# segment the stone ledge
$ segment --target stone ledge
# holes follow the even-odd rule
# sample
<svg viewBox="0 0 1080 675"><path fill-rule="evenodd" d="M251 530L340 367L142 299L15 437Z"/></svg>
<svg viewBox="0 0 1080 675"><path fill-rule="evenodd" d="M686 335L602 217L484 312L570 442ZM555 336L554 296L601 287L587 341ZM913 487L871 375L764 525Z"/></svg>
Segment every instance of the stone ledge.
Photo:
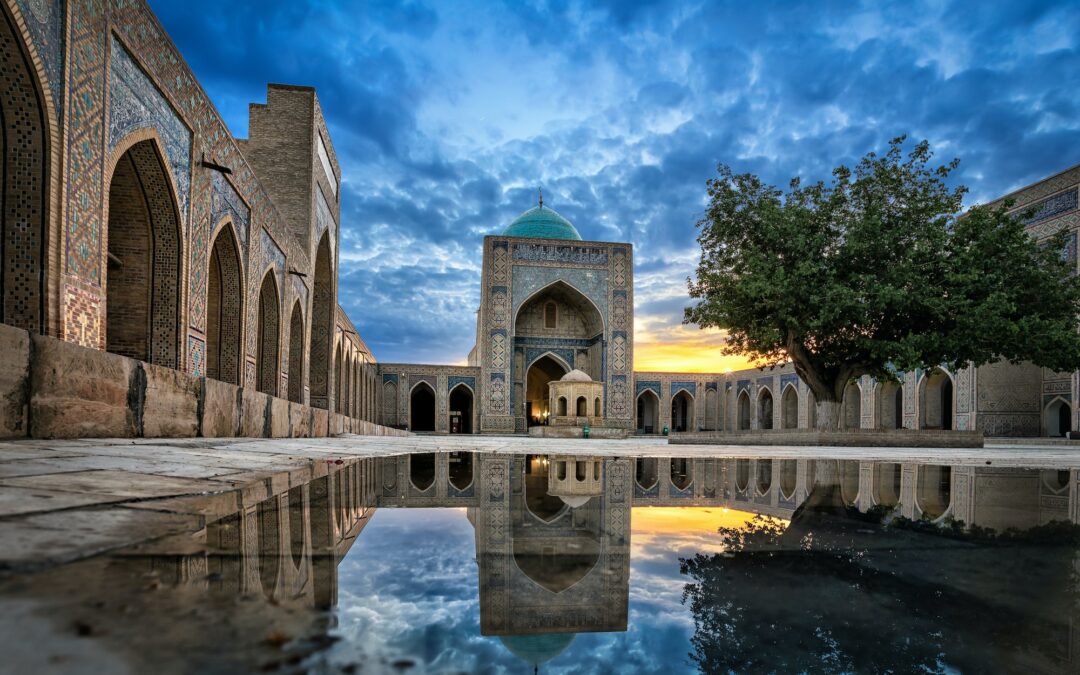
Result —
<svg viewBox="0 0 1080 675"><path fill-rule="evenodd" d="M984 437L980 431L908 430L880 430L870 429L831 431L786 429L733 432L684 432L670 434L668 443L675 445L730 445L753 446L812 446L835 447L950 448L984 448Z"/></svg>
<svg viewBox="0 0 1080 675"><path fill-rule="evenodd" d="M536 438L583 438L583 428L579 426L561 426L534 426L529 428L529 436ZM620 439L627 438L629 434L626 429L609 427L590 427L590 439Z"/></svg>
<svg viewBox="0 0 1080 675"><path fill-rule="evenodd" d="M97 350L0 324L0 352L6 356L0 362L0 439L238 437L311 437L344 434L409 437L410 433L280 399L254 390Z"/></svg>

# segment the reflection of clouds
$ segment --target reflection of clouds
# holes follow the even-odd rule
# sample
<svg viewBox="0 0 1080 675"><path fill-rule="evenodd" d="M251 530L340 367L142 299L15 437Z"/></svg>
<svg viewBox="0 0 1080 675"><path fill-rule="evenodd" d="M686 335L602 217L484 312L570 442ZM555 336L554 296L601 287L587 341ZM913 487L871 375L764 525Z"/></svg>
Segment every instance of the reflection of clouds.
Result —
<svg viewBox="0 0 1080 675"><path fill-rule="evenodd" d="M412 658L425 664L428 672L520 673L523 665L495 638L480 636L478 577L474 546L474 532L461 509L379 509L339 567L338 634L344 638L327 656L332 663L393 661L398 658ZM751 514L723 509L634 508L631 518L632 528L628 625L626 633L580 633L566 652L545 665L545 672L570 674L608 672L614 667L623 672L693 672L687 657L694 623L681 598L686 579L679 574L679 558L717 550L716 527L744 522Z"/></svg>

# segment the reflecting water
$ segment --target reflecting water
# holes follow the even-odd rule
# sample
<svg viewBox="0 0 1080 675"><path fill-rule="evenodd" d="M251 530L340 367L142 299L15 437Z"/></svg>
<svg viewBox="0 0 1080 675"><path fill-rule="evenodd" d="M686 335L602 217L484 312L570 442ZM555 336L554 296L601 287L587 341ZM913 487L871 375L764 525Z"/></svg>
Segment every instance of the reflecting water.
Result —
<svg viewBox="0 0 1080 675"><path fill-rule="evenodd" d="M545 456L453 452L365 460L334 468L329 475L216 517L195 537L172 538L52 571L0 581L0 609L7 620L0 642L12 672L54 671L129 672L556 672L1080 672L1080 538L1077 470L832 460Z"/></svg>

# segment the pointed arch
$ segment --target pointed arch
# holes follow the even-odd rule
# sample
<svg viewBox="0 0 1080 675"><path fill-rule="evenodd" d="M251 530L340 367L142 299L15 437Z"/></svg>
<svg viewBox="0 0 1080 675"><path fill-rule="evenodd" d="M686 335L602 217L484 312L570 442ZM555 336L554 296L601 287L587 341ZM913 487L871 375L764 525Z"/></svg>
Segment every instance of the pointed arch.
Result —
<svg viewBox="0 0 1080 675"><path fill-rule="evenodd" d="M0 73L0 225L0 323L12 325L34 333L45 333L54 316L59 316L59 306L48 306L48 287L53 276L50 264L49 243L55 235L50 223L55 219L53 189L57 181L57 162L52 158L55 133L55 114L47 79L41 69L32 40L23 32L19 6L0 3Z"/></svg>
<svg viewBox="0 0 1080 675"><path fill-rule="evenodd" d="M636 408L637 414L637 429L638 433L647 434L659 433L659 421L660 401L655 391L650 388L646 388L641 391L637 398Z"/></svg>
<svg viewBox="0 0 1080 675"><path fill-rule="evenodd" d="M546 416L552 415L556 412L549 410L550 398L549 383L557 380L570 371L571 367L564 359L550 351L546 351L529 363L525 370L524 390L525 394L525 412L528 425L543 424Z"/></svg>
<svg viewBox="0 0 1080 675"><path fill-rule="evenodd" d="M897 382L885 381L877 383L876 387L877 409L877 426L881 429L899 429L903 427L903 393L901 384Z"/></svg>
<svg viewBox="0 0 1080 675"><path fill-rule="evenodd" d="M173 177L156 131L144 129L133 133L118 145L110 163L105 237L107 254L105 281L106 293L106 349L111 352L171 368L178 368L181 318L181 286L183 246L180 215Z"/></svg>
<svg viewBox="0 0 1080 675"><path fill-rule="evenodd" d="M387 379L383 381L382 404L382 424L391 427L396 427L399 425L398 416L398 384L393 380Z"/></svg>
<svg viewBox="0 0 1080 675"><path fill-rule="evenodd" d="M290 318L288 368L288 400L298 403L303 403L304 380L303 376L304 334L304 327L301 304L298 298L294 303Z"/></svg>
<svg viewBox="0 0 1080 675"><path fill-rule="evenodd" d="M206 376L233 384L240 384L241 371L240 366L242 354L241 339L244 295L242 266L237 242L231 221L226 219L218 229L214 237L207 270Z"/></svg>
<svg viewBox="0 0 1080 675"><path fill-rule="evenodd" d="M771 430L773 427L774 402L771 390L768 386L761 386L758 390L757 410L758 428L765 430Z"/></svg>
<svg viewBox="0 0 1080 675"><path fill-rule="evenodd" d="M738 393L737 402L737 414L738 418L737 422L739 431L751 430L751 408L750 397L748 391L744 389Z"/></svg>
<svg viewBox="0 0 1080 675"><path fill-rule="evenodd" d="M798 427L799 409L799 400L798 389L794 383L788 382L783 388L781 399L781 427L784 429L795 429Z"/></svg>
<svg viewBox="0 0 1080 675"><path fill-rule="evenodd" d="M409 430L414 431L435 431L436 427L435 411L436 407L436 394L434 389L427 381L419 381L410 389L409 398Z"/></svg>
<svg viewBox="0 0 1080 675"><path fill-rule="evenodd" d="M843 395L841 420L845 429L859 429L861 426L861 403L862 393L861 384L857 381L851 381L846 386Z"/></svg>
<svg viewBox="0 0 1080 675"><path fill-rule="evenodd" d="M316 250L313 280L312 307L310 316L311 334L309 342L308 370L310 405L320 408L329 409L331 370L331 356L334 331L334 285L333 254L330 243L329 230L322 235Z"/></svg>
<svg viewBox="0 0 1080 675"><path fill-rule="evenodd" d="M936 429L949 430L953 429L954 406L955 394L953 377L945 368L937 367L924 374L918 384L919 398L919 429Z"/></svg>
<svg viewBox="0 0 1080 675"><path fill-rule="evenodd" d="M473 389L463 382L459 382L450 391L448 396L449 414L449 429L451 433L462 433L467 434L473 432L473 415L475 396Z"/></svg>
<svg viewBox="0 0 1080 675"><path fill-rule="evenodd" d="M557 279L532 292L519 304L514 316L515 334L521 334L518 329L523 313L538 309L542 321L547 301L551 298L555 301L566 300L569 305L580 311L584 310L586 321L585 329L587 333L591 333L588 338L603 333L606 327L603 313L593 300L585 293L569 282L563 279ZM591 325L590 321L597 323Z"/></svg>
<svg viewBox="0 0 1080 675"><path fill-rule="evenodd" d="M671 397L671 430L677 432L693 431L694 427L694 397L685 389L680 389Z"/></svg>
<svg viewBox="0 0 1080 675"><path fill-rule="evenodd" d="M264 274L258 301L257 325L256 371L258 391L275 396L278 394L280 325L280 296L274 269L270 267Z"/></svg>

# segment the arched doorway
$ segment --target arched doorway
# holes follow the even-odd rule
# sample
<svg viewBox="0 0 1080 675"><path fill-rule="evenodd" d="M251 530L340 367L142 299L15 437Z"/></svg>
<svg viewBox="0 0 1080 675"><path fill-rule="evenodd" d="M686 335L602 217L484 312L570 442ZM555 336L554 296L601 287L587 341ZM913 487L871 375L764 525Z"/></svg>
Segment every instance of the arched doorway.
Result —
<svg viewBox="0 0 1080 675"><path fill-rule="evenodd" d="M757 494L762 496L767 495L772 486L772 475L773 469L772 460L766 459L759 459L756 463L757 476L756 483Z"/></svg>
<svg viewBox="0 0 1080 675"><path fill-rule="evenodd" d="M422 381L413 388L410 394L410 431L421 431L431 432L435 430L435 393L432 387L426 382Z"/></svg>
<svg viewBox="0 0 1080 675"><path fill-rule="evenodd" d="M576 401L576 415L579 417L588 417L588 402L585 396L579 396Z"/></svg>
<svg viewBox="0 0 1080 675"><path fill-rule="evenodd" d="M417 453L409 455L409 473L410 481L415 488L421 491L429 489L434 483L436 471L436 464L435 453Z"/></svg>
<svg viewBox="0 0 1080 675"><path fill-rule="evenodd" d="M20 32L6 7L1 7L0 16L0 94L0 211L0 323L16 326L34 333L45 333L46 309L46 240L49 218L48 143L49 134L46 124L46 108L33 64Z"/></svg>
<svg viewBox="0 0 1080 675"><path fill-rule="evenodd" d="M936 520L943 516L951 504L951 467L942 465L923 465L918 467L917 474L916 501L923 517L932 520Z"/></svg>
<svg viewBox="0 0 1080 675"><path fill-rule="evenodd" d="M343 391L342 380L343 380L342 373L343 369L342 362L343 355L342 346L339 342L335 349L333 362L334 382L334 403L333 410L338 413L342 413L342 395Z"/></svg>
<svg viewBox="0 0 1080 675"><path fill-rule="evenodd" d="M560 480L566 479L569 470L564 460L555 462L556 466L552 466L547 456L539 455L526 455L524 470L525 496L526 509L538 519L544 522L553 522L566 512L567 506L561 499L548 493L548 479L549 471L556 471Z"/></svg>
<svg viewBox="0 0 1080 675"><path fill-rule="evenodd" d="M878 385L878 428L885 429L900 429L903 425L903 397L902 386L894 382L883 382Z"/></svg>
<svg viewBox="0 0 1080 675"><path fill-rule="evenodd" d="M797 482L798 469L797 460L780 460L780 483L779 485L781 497L786 500L790 500L794 499Z"/></svg>
<svg viewBox="0 0 1080 675"><path fill-rule="evenodd" d="M279 296L274 272L271 268L266 274L261 285L258 304L256 371L258 382L257 391L276 396L278 387L279 355Z"/></svg>
<svg viewBox="0 0 1080 675"><path fill-rule="evenodd" d="M465 383L460 383L452 389L449 398L449 427L450 433L462 433L467 434L472 433L472 421L473 393Z"/></svg>
<svg viewBox="0 0 1080 675"><path fill-rule="evenodd" d="M672 458L670 461L670 478L673 486L680 491L684 491L690 486L693 481L692 465L689 459L685 458Z"/></svg>
<svg viewBox="0 0 1080 675"><path fill-rule="evenodd" d="M297 486L288 489L288 511L290 552L294 568L299 570L303 561L306 546L305 513L304 486Z"/></svg>
<svg viewBox="0 0 1080 675"><path fill-rule="evenodd" d="M773 429L773 398L770 390L766 388L759 389L758 400L758 420L760 429L769 430Z"/></svg>
<svg viewBox="0 0 1080 675"><path fill-rule="evenodd" d="M302 403L303 389L303 347L304 329L299 299L294 304L290 320L289 338L290 342L288 360L288 397L290 401Z"/></svg>
<svg viewBox="0 0 1080 675"><path fill-rule="evenodd" d="M1045 435L1051 437L1060 437L1067 436L1072 429L1072 419L1071 406L1063 399L1059 397L1050 402L1044 410L1043 417L1043 426Z"/></svg>
<svg viewBox="0 0 1080 675"><path fill-rule="evenodd" d="M328 409L330 393L330 371L331 337L333 333L333 286L332 253L330 247L329 232L323 234L317 249L314 268L312 304L310 320L311 332L309 347L308 370L310 406Z"/></svg>
<svg viewBox="0 0 1080 675"><path fill-rule="evenodd" d="M923 376L920 400L920 429L932 429L951 430L953 426L953 385L951 376L941 368L936 368Z"/></svg>
<svg viewBox="0 0 1080 675"><path fill-rule="evenodd" d="M638 486L644 490L648 490L652 488L657 484L658 478L658 464L656 458L650 458L640 457L635 459L635 480Z"/></svg>
<svg viewBox="0 0 1080 675"><path fill-rule="evenodd" d="M739 393L737 405L738 425L738 430L751 430L751 407L749 393L745 390Z"/></svg>
<svg viewBox="0 0 1080 675"><path fill-rule="evenodd" d="M844 504L850 507L855 507L858 502L860 487L860 466L858 461L850 460L839 460L838 475L841 497Z"/></svg>
<svg viewBox="0 0 1080 675"><path fill-rule="evenodd" d="M880 462L875 464L874 471L874 499L876 505L884 507L894 507L899 504L901 493L901 464Z"/></svg>
<svg viewBox="0 0 1080 675"><path fill-rule="evenodd" d="M693 398L685 389L681 389L672 397L671 420L672 431L679 432L689 431L693 429L693 415L694 409L693 402Z"/></svg>
<svg viewBox="0 0 1080 675"><path fill-rule="evenodd" d="M781 399L781 426L785 429L795 429L798 425L798 395L795 385L789 383L784 389Z"/></svg>
<svg viewBox="0 0 1080 675"><path fill-rule="evenodd" d="M816 429L817 410L816 405L816 398L813 392L808 389L806 397L807 413L807 425L809 429Z"/></svg>
<svg viewBox="0 0 1080 675"><path fill-rule="evenodd" d="M544 424L551 414L558 414L565 415L566 411L559 413L549 410L549 382L558 380L570 370L568 364L550 354L545 354L533 362L527 369L525 387L526 394L525 411L527 422L530 426Z"/></svg>
<svg viewBox="0 0 1080 675"><path fill-rule="evenodd" d="M735 461L735 476L736 490L741 493L746 491L749 486L750 476L750 459L739 459Z"/></svg>
<svg viewBox="0 0 1080 675"><path fill-rule="evenodd" d="M451 486L458 490L464 490L472 484L474 475L473 462L473 452L458 451L449 453L449 459L448 476Z"/></svg>
<svg viewBox="0 0 1080 675"><path fill-rule="evenodd" d="M647 434L651 434L658 433L659 417L659 399L655 392L651 389L646 389L641 392L637 399L637 427L638 433Z"/></svg>
<svg viewBox="0 0 1080 675"><path fill-rule="evenodd" d="M708 430L717 430L718 426L717 422L718 418L719 399L716 388L707 388L705 395L705 428Z"/></svg>
<svg viewBox="0 0 1080 675"><path fill-rule="evenodd" d="M106 351L172 368L178 367L180 264L181 257L180 218L165 161L155 140L144 140L134 144L119 157L111 175L108 190L108 203L106 297Z"/></svg>
<svg viewBox="0 0 1080 675"><path fill-rule="evenodd" d="M843 423L843 428L848 429L859 429L861 425L861 390L858 382L851 382L846 387L843 394L841 419Z"/></svg>
<svg viewBox="0 0 1080 675"><path fill-rule="evenodd" d="M278 582L280 565L282 558L280 524L280 513L277 495L264 500L256 506L256 522L258 545L259 549L257 553L260 583L265 595L269 598L274 597Z"/></svg>
<svg viewBox="0 0 1080 675"><path fill-rule="evenodd" d="M240 384L241 335L243 290L242 285L242 267L231 224L226 223L219 231L215 238L210 257L207 277L206 376L233 384Z"/></svg>

